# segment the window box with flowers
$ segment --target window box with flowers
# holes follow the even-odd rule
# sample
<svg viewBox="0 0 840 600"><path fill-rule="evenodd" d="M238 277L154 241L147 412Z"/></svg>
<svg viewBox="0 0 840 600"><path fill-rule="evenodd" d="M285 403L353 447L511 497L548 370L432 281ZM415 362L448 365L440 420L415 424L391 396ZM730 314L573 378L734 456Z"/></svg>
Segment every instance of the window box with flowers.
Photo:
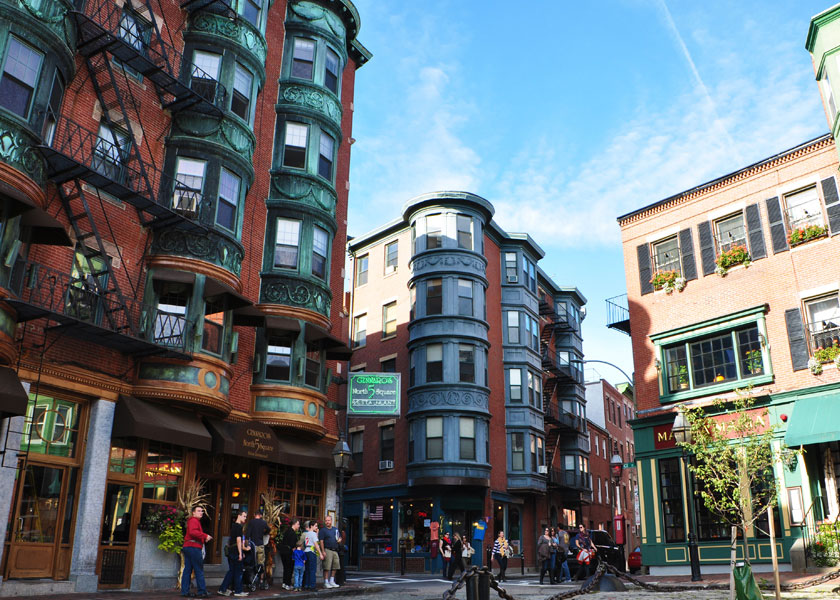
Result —
<svg viewBox="0 0 840 600"><path fill-rule="evenodd" d="M740 265L748 266L751 262L751 258L746 247L742 245L734 245L728 250L721 252L716 261L716 267L715 271L718 275L723 276L727 275L728 270L735 266Z"/></svg>
<svg viewBox="0 0 840 600"><path fill-rule="evenodd" d="M794 229L788 236L788 242L791 247L793 247L815 239L826 237L828 232L826 227L819 225L808 225L810 226Z"/></svg>
<svg viewBox="0 0 840 600"><path fill-rule="evenodd" d="M685 288L686 280L677 270L665 270L656 272L651 281L655 291L664 290L668 295L676 291L680 292Z"/></svg>

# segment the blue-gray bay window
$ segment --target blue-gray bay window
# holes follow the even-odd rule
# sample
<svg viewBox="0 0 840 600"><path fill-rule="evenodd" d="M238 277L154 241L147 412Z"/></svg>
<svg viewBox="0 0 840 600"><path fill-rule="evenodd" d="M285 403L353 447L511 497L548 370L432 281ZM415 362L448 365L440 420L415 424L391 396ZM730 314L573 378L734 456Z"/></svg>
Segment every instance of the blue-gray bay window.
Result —
<svg viewBox="0 0 840 600"><path fill-rule="evenodd" d="M507 335L507 344L520 344L520 332L519 311L506 311Z"/></svg>
<svg viewBox="0 0 840 600"><path fill-rule="evenodd" d="M476 460L476 440L475 427L476 419L471 417L459 417L459 456L461 460Z"/></svg>
<svg viewBox="0 0 840 600"><path fill-rule="evenodd" d="M428 344L426 347L426 383L435 382L442 382L444 370L443 365L443 345L439 343L434 344Z"/></svg>
<svg viewBox="0 0 840 600"><path fill-rule="evenodd" d="M508 397L510 403L522 403L522 377L521 370L518 368L507 369L508 373L509 390Z"/></svg>
<svg viewBox="0 0 840 600"><path fill-rule="evenodd" d="M468 279L462 279L458 278L458 316L474 316L473 291L473 282Z"/></svg>
<svg viewBox="0 0 840 600"><path fill-rule="evenodd" d="M524 440L525 434L521 432L515 432L510 434L511 450L510 454L511 458L511 471L525 471L525 455Z"/></svg>
<svg viewBox="0 0 840 600"><path fill-rule="evenodd" d="M466 383L475 383L475 375L476 349L474 345L468 344L459 344L459 382Z"/></svg>
<svg viewBox="0 0 840 600"><path fill-rule="evenodd" d="M24 42L13 36L9 36L7 44L2 73L0 77L0 106L16 114L25 119L29 116L30 109L37 84L44 55Z"/></svg>
<svg viewBox="0 0 840 600"><path fill-rule="evenodd" d="M426 460L439 460L443 459L443 417L426 417Z"/></svg>

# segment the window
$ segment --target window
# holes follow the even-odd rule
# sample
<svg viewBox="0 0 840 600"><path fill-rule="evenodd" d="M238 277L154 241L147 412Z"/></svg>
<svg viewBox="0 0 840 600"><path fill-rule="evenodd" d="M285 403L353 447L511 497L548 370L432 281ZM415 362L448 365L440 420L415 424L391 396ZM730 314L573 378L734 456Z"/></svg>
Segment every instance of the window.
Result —
<svg viewBox="0 0 840 600"><path fill-rule="evenodd" d="M442 314L442 279L437 278L435 279L429 279L426 284L426 315L433 315Z"/></svg>
<svg viewBox="0 0 840 600"><path fill-rule="evenodd" d="M538 321L526 313L525 316L525 329L527 345L535 351L539 351L539 340Z"/></svg>
<svg viewBox="0 0 840 600"><path fill-rule="evenodd" d="M383 306L382 320L383 324L382 337L385 338L396 335L397 323L397 317L396 312L397 304L395 300Z"/></svg>
<svg viewBox="0 0 840 600"><path fill-rule="evenodd" d="M112 473L117 473L125 475L135 475L138 465L138 445L139 441L135 438L112 438L111 442L108 471Z"/></svg>
<svg viewBox="0 0 840 600"><path fill-rule="evenodd" d="M220 172L218 205L217 210L216 223L229 230L236 232L237 218L237 210L239 198L241 179L225 168L221 168Z"/></svg>
<svg viewBox="0 0 840 600"><path fill-rule="evenodd" d="M738 213L715 222L716 238L718 253L727 252L736 246L747 247L746 230L744 224L743 213Z"/></svg>
<svg viewBox="0 0 840 600"><path fill-rule="evenodd" d="M313 69L315 53L315 42L311 40L299 38L295 38L292 62L292 76L298 78L311 80L313 76Z"/></svg>
<svg viewBox="0 0 840 600"><path fill-rule="evenodd" d="M439 460L443 458L443 417L428 417L426 420L426 460Z"/></svg>
<svg viewBox="0 0 840 600"><path fill-rule="evenodd" d="M812 186L784 196L787 218L790 231L811 226L825 227L825 221L823 216L821 203L817 191L816 186Z"/></svg>
<svg viewBox="0 0 840 600"><path fill-rule="evenodd" d="M475 420L474 418L462 417L459 420L459 455L461 460L476 460Z"/></svg>
<svg viewBox="0 0 840 600"><path fill-rule="evenodd" d="M326 278L326 269L328 249L328 233L323 229L317 226L313 226L313 237L312 258L311 273L322 280Z"/></svg>
<svg viewBox="0 0 840 600"><path fill-rule="evenodd" d="M53 80L45 119L42 132L42 138L46 145L51 145L53 140L65 88L64 81L60 71L56 70ZM2 99L4 95L2 89L2 80L0 80L0 105L2 105Z"/></svg>
<svg viewBox="0 0 840 600"><path fill-rule="evenodd" d="M523 256L523 270L524 282L527 288L534 293L537 293L536 274L536 264Z"/></svg>
<svg viewBox="0 0 840 600"><path fill-rule="evenodd" d="M680 256L677 235L653 244L653 251L654 273L666 271L675 271L681 274Z"/></svg>
<svg viewBox="0 0 840 600"><path fill-rule="evenodd" d="M385 245L384 251L385 259L385 274L393 273L397 270L398 262L398 242L394 241Z"/></svg>
<svg viewBox="0 0 840 600"><path fill-rule="evenodd" d="M517 258L516 253L510 252L504 253L506 281L509 284L518 283L517 262Z"/></svg>
<svg viewBox="0 0 840 600"><path fill-rule="evenodd" d="M520 340L519 333L519 311L507 311L506 314L508 342L510 344L519 344Z"/></svg>
<svg viewBox="0 0 840 600"><path fill-rule="evenodd" d="M48 397L39 394L36 399L35 394L30 394L29 398L21 443L21 447L26 447L28 452L58 457L74 458L76 454L81 413L81 406L74 402Z"/></svg>
<svg viewBox="0 0 840 600"><path fill-rule="evenodd" d="M443 382L443 348L442 344L430 344L426 346L426 382Z"/></svg>
<svg viewBox="0 0 840 600"><path fill-rule="evenodd" d="M356 261L356 285L358 286L365 285L368 281L368 256L366 253L365 255L358 257Z"/></svg>
<svg viewBox="0 0 840 600"><path fill-rule="evenodd" d="M219 54L196 50L193 55L193 65L191 73L191 81L190 88L200 96L212 102L215 101L222 55Z"/></svg>
<svg viewBox="0 0 840 600"><path fill-rule="evenodd" d="M318 346L307 344L306 361L304 379L305 384L312 387L318 387L320 382L321 352Z"/></svg>
<svg viewBox="0 0 840 600"><path fill-rule="evenodd" d="M292 349L294 342L294 338L288 334L269 334L267 344L266 373L265 375L266 379L277 381L289 381L291 374L291 363Z"/></svg>
<svg viewBox="0 0 840 600"><path fill-rule="evenodd" d="M840 305L838 301L838 295L835 293L830 296L819 298L806 302L807 317L809 321L807 325L809 333L811 349L812 353L821 348L830 348L835 345L840 345Z"/></svg>
<svg viewBox="0 0 840 600"><path fill-rule="evenodd" d="M328 180L332 181L333 158L335 142L332 137L321 131L320 137L319 152L319 159L318 172L320 176Z"/></svg>
<svg viewBox="0 0 840 600"><path fill-rule="evenodd" d="M350 432L350 446L354 468L356 472L361 472L363 468L363 431Z"/></svg>
<svg viewBox="0 0 840 600"><path fill-rule="evenodd" d="M524 433L511 433L511 467L513 471L523 471L525 467L524 446Z"/></svg>
<svg viewBox="0 0 840 600"><path fill-rule="evenodd" d="M284 148L283 165L287 167L298 168L306 168L306 151L309 128L308 125L297 123L287 122L286 127Z"/></svg>
<svg viewBox="0 0 840 600"><path fill-rule="evenodd" d="M353 341L353 346L356 347L364 346L366 343L366 328L367 314L362 314L355 317L353 329L354 334Z"/></svg>
<svg viewBox="0 0 840 600"><path fill-rule="evenodd" d="M521 369L509 369L509 384L510 388L509 399L510 403L521 403L522 399L521 376Z"/></svg>
<svg viewBox="0 0 840 600"><path fill-rule="evenodd" d="M667 346L664 349L668 393L671 393L750 378L765 373L763 353L757 324L752 324L737 329Z"/></svg>
<svg viewBox="0 0 840 600"><path fill-rule="evenodd" d="M324 86L335 94L338 94L338 85L339 67L340 63L338 55L328 48L326 52L325 63L324 82Z"/></svg>
<svg viewBox="0 0 840 600"><path fill-rule="evenodd" d="M535 407L541 407L541 376L528 370L528 384L530 404Z"/></svg>
<svg viewBox="0 0 840 600"><path fill-rule="evenodd" d="M396 373L396 358L389 358L391 359L381 360L380 363L380 371L386 373Z"/></svg>
<svg viewBox="0 0 840 600"><path fill-rule="evenodd" d="M300 232L300 221L282 218L277 218L277 224L276 239L274 257L274 267L278 268L297 269L298 265L298 255Z"/></svg>
<svg viewBox="0 0 840 600"><path fill-rule="evenodd" d="M176 167L175 187L173 195L173 210L189 218L195 218L198 214L205 175L206 161L178 157Z"/></svg>
<svg viewBox="0 0 840 600"><path fill-rule="evenodd" d="M459 382L475 383L475 346L467 344L459 344Z"/></svg>
<svg viewBox="0 0 840 600"><path fill-rule="evenodd" d="M183 345L186 326L186 311L192 292L191 286L183 283L162 281L154 283L158 294L158 305L154 325L154 341L159 344L169 346L179 346Z"/></svg>
<svg viewBox="0 0 840 600"><path fill-rule="evenodd" d="M259 29L260 25L260 14L262 6L262 0L243 0L241 3L241 14L246 20Z"/></svg>
<svg viewBox="0 0 840 600"><path fill-rule="evenodd" d="M411 351L409 357L410 368L409 371L409 386L415 386L416 364L416 358L417 354L415 351Z"/></svg>
<svg viewBox="0 0 840 600"><path fill-rule="evenodd" d="M538 467L541 467L545 465L544 445L544 441L542 437L537 437L537 457Z"/></svg>
<svg viewBox="0 0 840 600"><path fill-rule="evenodd" d="M426 249L433 249L442 247L443 216L439 214L426 216Z"/></svg>
<svg viewBox="0 0 840 600"><path fill-rule="evenodd" d="M415 450L414 437L414 428L413 423L410 423L408 427L408 463L414 462L414 454Z"/></svg>
<svg viewBox="0 0 840 600"><path fill-rule="evenodd" d="M458 247L464 249L473 250L472 218L465 215L457 215L456 219L457 233L457 239Z"/></svg>
<svg viewBox="0 0 840 600"><path fill-rule="evenodd" d="M235 66L233 91L231 103L231 111L238 116L247 122L250 122L250 110L251 96L253 88L253 75L246 69L237 63Z"/></svg>
<svg viewBox="0 0 840 600"><path fill-rule="evenodd" d="M5 64L0 83L0 106L24 118L28 117L31 100L34 94L43 55L14 37L10 36L7 48Z"/></svg>
<svg viewBox="0 0 840 600"><path fill-rule="evenodd" d="M388 425L379 427L380 439L380 461L389 461L393 462L394 458L394 425Z"/></svg>
<svg viewBox="0 0 840 600"><path fill-rule="evenodd" d="M182 447L170 444L151 441L149 443L143 480L143 499L172 502L176 501L184 460Z"/></svg>
<svg viewBox="0 0 840 600"><path fill-rule="evenodd" d="M410 320L414 320L416 312L415 313L416 307L416 287L412 286L409 291L410 295Z"/></svg>
<svg viewBox="0 0 840 600"><path fill-rule="evenodd" d="M150 36L150 27L144 23L134 14L125 9L120 18L118 36L130 46L145 56Z"/></svg>
<svg viewBox="0 0 840 600"><path fill-rule="evenodd" d="M112 129L104 124L100 124L98 135L95 143L91 165L96 172L118 183L123 181L123 165L128 153L129 143L127 134L117 129Z"/></svg>
<svg viewBox="0 0 840 600"><path fill-rule="evenodd" d="M473 307L473 281L466 279L458 279L458 314L461 316L473 316L474 312Z"/></svg>
<svg viewBox="0 0 840 600"><path fill-rule="evenodd" d="M681 487L680 458L669 458L667 459L659 459L659 480L661 500L665 529L665 542L684 542L686 538L685 533L683 500Z"/></svg>
<svg viewBox="0 0 840 600"><path fill-rule="evenodd" d="M837 112L836 104L834 99L833 92L830 82L827 68L824 66L823 73L822 86L825 99L830 112L830 118L832 129Z"/></svg>
<svg viewBox="0 0 840 600"><path fill-rule="evenodd" d="M532 434L530 436L530 445L531 467L531 472L537 472L537 453L536 436Z"/></svg>

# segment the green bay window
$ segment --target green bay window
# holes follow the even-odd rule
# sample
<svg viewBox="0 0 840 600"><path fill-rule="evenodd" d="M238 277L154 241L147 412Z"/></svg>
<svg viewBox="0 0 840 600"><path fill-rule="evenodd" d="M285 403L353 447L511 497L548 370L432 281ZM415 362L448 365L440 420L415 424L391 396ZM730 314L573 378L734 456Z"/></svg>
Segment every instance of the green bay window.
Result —
<svg viewBox="0 0 840 600"><path fill-rule="evenodd" d="M221 168L220 174L217 213L216 218L217 224L235 233L237 229L237 212L241 186L241 179L225 168Z"/></svg>
<svg viewBox="0 0 840 600"><path fill-rule="evenodd" d="M334 93L338 95L338 87L340 68L340 60L338 54L327 48L325 61L324 86Z"/></svg>
<svg viewBox="0 0 840 600"><path fill-rule="evenodd" d="M291 75L296 78L311 80L313 77L313 73L316 45L314 41L301 38L295 38L294 42Z"/></svg>
<svg viewBox="0 0 840 600"><path fill-rule="evenodd" d="M313 226L313 233L312 260L311 270L312 274L320 279L326 279L326 272L329 237L327 231L317 226Z"/></svg>
<svg viewBox="0 0 840 600"><path fill-rule="evenodd" d="M306 167L306 153L309 130L309 126L301 123L288 122L286 125L284 143L283 166L287 167L303 169Z"/></svg>
<svg viewBox="0 0 840 600"><path fill-rule="evenodd" d="M319 153L318 174L325 179L332 182L332 177L334 157L335 142L333 138L321 131L319 147Z"/></svg>
<svg viewBox="0 0 840 600"><path fill-rule="evenodd" d="M274 267L289 269L297 269L298 263L298 255L300 239L300 228L301 222L297 220L278 218L277 221L276 238L274 256Z"/></svg>
<svg viewBox="0 0 840 600"><path fill-rule="evenodd" d="M659 470L659 482L665 533L665 541L669 543L674 542L684 542L686 538L685 529L685 523L679 458L668 458L658 460Z"/></svg>
<svg viewBox="0 0 840 600"><path fill-rule="evenodd" d="M276 334L269 334L268 338L267 347L265 375L266 379L276 381L289 381L291 376L291 368L292 350L294 343L294 338L291 334L280 333Z"/></svg>
<svg viewBox="0 0 840 600"><path fill-rule="evenodd" d="M233 90L231 102L231 111L245 121L250 123L251 111L251 99L253 87L253 75L238 63L235 65Z"/></svg>
<svg viewBox="0 0 840 600"><path fill-rule="evenodd" d="M41 66L44 55L11 35L8 41L5 60L0 78L0 106L24 118L28 117L31 103L37 84Z"/></svg>

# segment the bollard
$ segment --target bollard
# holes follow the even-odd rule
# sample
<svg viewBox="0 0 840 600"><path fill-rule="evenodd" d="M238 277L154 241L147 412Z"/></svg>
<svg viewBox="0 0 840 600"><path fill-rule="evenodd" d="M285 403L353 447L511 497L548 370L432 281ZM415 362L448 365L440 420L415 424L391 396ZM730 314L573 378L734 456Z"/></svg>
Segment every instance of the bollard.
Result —
<svg viewBox="0 0 840 600"><path fill-rule="evenodd" d="M488 547L486 551L486 566L490 569L492 570L492 548Z"/></svg>
<svg viewBox="0 0 840 600"><path fill-rule="evenodd" d="M525 573L524 568L524 562L525 558L524 556L524 552L520 555L521 565L521 574L523 577Z"/></svg>
<svg viewBox="0 0 840 600"><path fill-rule="evenodd" d="M400 572L401 576L405 576L407 558L405 545L402 545L400 552Z"/></svg>
<svg viewBox="0 0 840 600"><path fill-rule="evenodd" d="M481 572L476 579L476 577L470 578L473 580L478 580L478 596L477 600L490 600L490 573L485 572Z"/></svg>
<svg viewBox="0 0 840 600"><path fill-rule="evenodd" d="M472 576L467 579L465 589L466 587L466 600L479 600L479 592L478 594L479 584L478 577Z"/></svg>

